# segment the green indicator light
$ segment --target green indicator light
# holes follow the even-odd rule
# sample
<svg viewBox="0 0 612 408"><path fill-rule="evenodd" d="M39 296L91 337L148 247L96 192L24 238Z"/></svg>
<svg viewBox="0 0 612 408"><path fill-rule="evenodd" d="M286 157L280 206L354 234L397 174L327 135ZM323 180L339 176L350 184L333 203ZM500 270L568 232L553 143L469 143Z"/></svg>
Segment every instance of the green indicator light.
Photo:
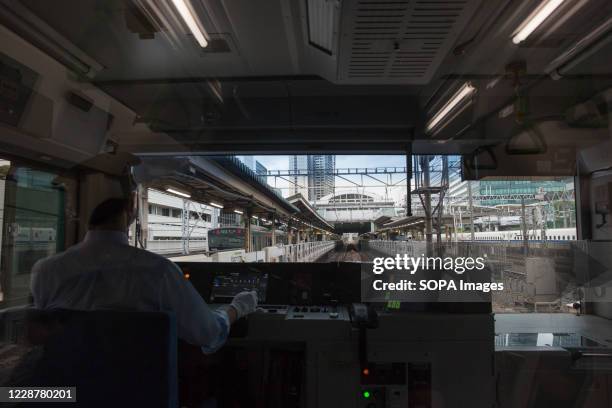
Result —
<svg viewBox="0 0 612 408"><path fill-rule="evenodd" d="M364 391L363 394L364 398L370 398L370 394L371 395L369 391Z"/></svg>

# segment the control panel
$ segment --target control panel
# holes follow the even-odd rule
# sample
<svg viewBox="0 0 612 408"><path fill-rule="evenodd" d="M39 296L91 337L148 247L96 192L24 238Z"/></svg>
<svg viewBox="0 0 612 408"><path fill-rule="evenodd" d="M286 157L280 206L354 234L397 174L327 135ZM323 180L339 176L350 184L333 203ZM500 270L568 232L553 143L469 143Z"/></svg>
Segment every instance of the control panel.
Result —
<svg viewBox="0 0 612 408"><path fill-rule="evenodd" d="M389 408L412 407L431 407L431 367L429 363L423 362L416 363L394 362L369 362L367 366L362 369L361 376L361 384L360 407L367 408Z"/></svg>
<svg viewBox="0 0 612 408"><path fill-rule="evenodd" d="M290 306L287 316L287 319L302 320L342 320L347 318L345 309L334 306L327 306L323 305L319 306L315 305L316 306Z"/></svg>
<svg viewBox="0 0 612 408"><path fill-rule="evenodd" d="M245 400L239 406L253 406L266 393L265 385L274 384L279 389L292 391L282 393L284 400L278 406L383 408L433 408L432 390L446 390L449 406L490 407L494 376L492 370L494 335L491 305L484 302L475 304L467 303L361 303L361 265L356 263L261 263L251 264L229 263L178 263L184 274L207 303L224 308L236 293L247 290L258 291L258 311L232 325L229 342L215 355L219 362L219 372L227 372L230 379L218 382L218 387L239 382L241 389L252 390L240 397ZM465 375L466 370L475 375L461 379L470 386L453 387L457 378ZM246 367L265 376L235 375ZM217 393L231 400L237 394L226 391Z"/></svg>
<svg viewBox="0 0 612 408"><path fill-rule="evenodd" d="M360 301L360 264L354 264L315 264L261 263L246 264L240 263L207 263L186 262L178 264L183 272L207 303L229 303L234 295L244 290L255 290L258 294L259 304L270 305L300 305L308 306L342 304L348 304ZM280 308L268 308L279 312Z"/></svg>
<svg viewBox="0 0 612 408"><path fill-rule="evenodd" d="M325 305L305 305L301 306L285 305L272 305L264 304L258 306L258 310L256 312L251 318L264 315L272 316L273 315L282 317L289 320L327 320L331 321L338 320L348 320L349 316L346 308L344 307Z"/></svg>
<svg viewBox="0 0 612 408"><path fill-rule="evenodd" d="M255 291L260 302L265 302L268 282L268 274L248 270L240 272L238 271L220 272L215 274L213 278L210 300L212 302L223 300L230 300L237 294L244 291Z"/></svg>

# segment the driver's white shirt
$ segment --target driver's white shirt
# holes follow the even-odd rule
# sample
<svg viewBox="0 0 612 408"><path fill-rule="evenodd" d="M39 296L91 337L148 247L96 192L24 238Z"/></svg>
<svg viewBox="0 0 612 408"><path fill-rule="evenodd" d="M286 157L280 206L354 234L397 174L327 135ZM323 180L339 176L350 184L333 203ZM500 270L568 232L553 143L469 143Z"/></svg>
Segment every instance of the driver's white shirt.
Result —
<svg viewBox="0 0 612 408"><path fill-rule="evenodd" d="M37 261L32 270L31 287L35 307L46 309L58 308L80 310L94 310L105 309L173 312L176 316L178 337L192 344L201 346L203 351L209 353L214 352L226 341L230 326L227 313L223 310L213 310L205 302L189 281L185 279L179 267L164 257L130 246L126 234L118 231L95 231L87 232L84 241L59 254Z"/></svg>

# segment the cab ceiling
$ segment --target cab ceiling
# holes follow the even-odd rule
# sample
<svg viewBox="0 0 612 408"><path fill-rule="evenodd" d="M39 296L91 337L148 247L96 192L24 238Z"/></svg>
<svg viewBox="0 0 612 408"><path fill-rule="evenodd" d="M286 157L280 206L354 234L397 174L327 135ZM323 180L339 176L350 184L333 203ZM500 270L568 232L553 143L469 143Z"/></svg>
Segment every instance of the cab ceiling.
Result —
<svg viewBox="0 0 612 408"><path fill-rule="evenodd" d="M425 84L431 80L443 59L472 16L480 0L406 0L382 1L378 0L310 1L267 0L263 1L241 0L200 0L192 1L211 39L210 46L203 49L176 29L171 21L164 21L166 9L157 0L54 0L52 8L47 0L22 0L13 2L24 6L104 67L95 76L95 81L164 78L208 77L223 78L234 77L316 75L336 83L371 84ZM329 38L329 50L324 49L312 38L309 30L312 26Z"/></svg>
<svg viewBox="0 0 612 408"><path fill-rule="evenodd" d="M479 145L495 143L513 133L516 122L512 116L502 116L496 113L512 104L519 91L529 98L529 119L536 122L540 118L563 120L566 110L611 86L612 53L605 47L572 69L568 80L553 81L546 75L549 64L596 26L612 16L612 3L608 0L567 1L557 17L549 19L526 43L516 47L510 40L513 31L534 10L534 1L496 0L307 0L191 0L210 36L211 46L202 50L189 36L172 29L172 24L158 21L164 0L54 0L51 8L49 0L2 0L12 11L60 34L66 43L96 63L86 75L92 82L136 112L143 124L178 141L172 149L163 143L156 147L143 135L121 135L135 150L239 152L278 151L294 153L312 151L398 152L412 146L415 151L452 153L470 151ZM478 90L475 102L433 141L423 131L424 123L461 83L471 80ZM310 25L323 26L328 20L315 20L307 11L308 2L332 8L334 25L327 40L310 37ZM523 62L520 78L507 70L510 63Z"/></svg>
<svg viewBox="0 0 612 408"><path fill-rule="evenodd" d="M420 0L390 1L353 0L343 2L338 74L338 79L340 83L419 84L426 84L432 79L440 64L473 14L478 2L465 0Z"/></svg>

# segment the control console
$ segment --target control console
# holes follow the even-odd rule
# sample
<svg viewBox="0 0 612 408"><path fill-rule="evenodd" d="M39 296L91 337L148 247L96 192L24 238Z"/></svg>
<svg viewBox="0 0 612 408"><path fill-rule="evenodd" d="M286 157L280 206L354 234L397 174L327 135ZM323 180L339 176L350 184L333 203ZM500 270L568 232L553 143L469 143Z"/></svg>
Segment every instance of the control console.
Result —
<svg viewBox="0 0 612 408"><path fill-rule="evenodd" d="M346 313L344 308L339 308L336 306L327 306L324 305L320 306L290 306L287 316L287 319L303 320L342 320L347 318Z"/></svg>

